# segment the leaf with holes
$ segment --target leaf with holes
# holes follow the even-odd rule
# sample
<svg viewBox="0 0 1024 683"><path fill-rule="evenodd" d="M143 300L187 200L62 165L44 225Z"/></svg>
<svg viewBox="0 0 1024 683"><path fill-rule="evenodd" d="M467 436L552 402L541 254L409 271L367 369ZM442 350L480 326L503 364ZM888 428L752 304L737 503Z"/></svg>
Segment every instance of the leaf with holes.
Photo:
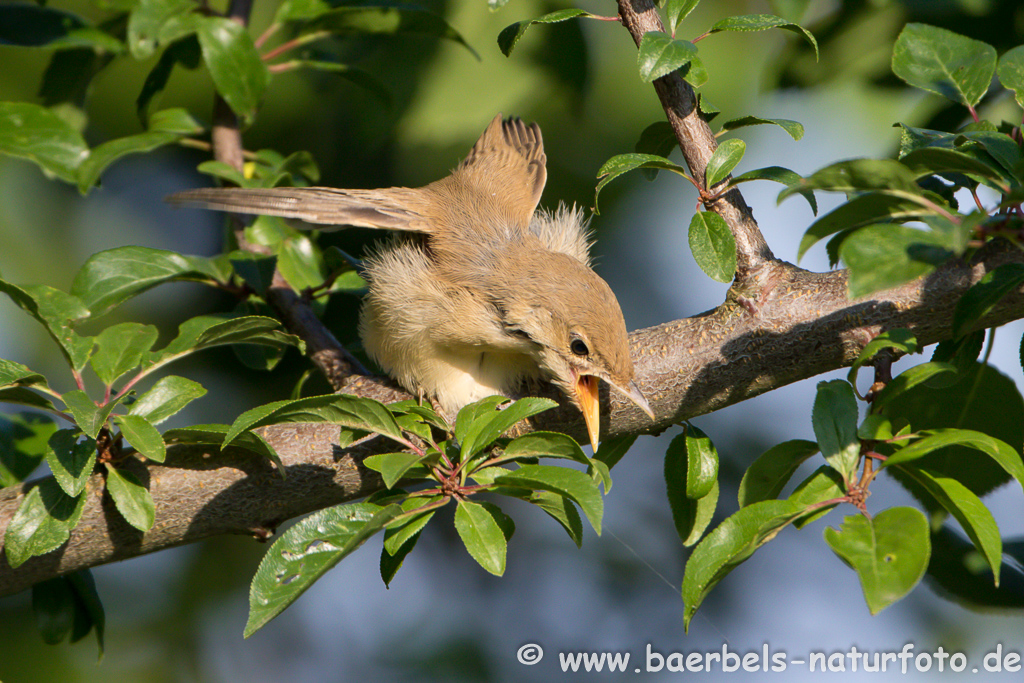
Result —
<svg viewBox="0 0 1024 683"><path fill-rule="evenodd" d="M899 507L885 510L871 519L861 515L846 516L840 529L826 528L824 534L825 540L836 554L858 573L867 605L873 615L902 598L916 586L926 571L930 555L930 539L928 522L923 513L913 508Z"/></svg>
<svg viewBox="0 0 1024 683"><path fill-rule="evenodd" d="M366 502L336 506L320 510L291 527L280 536L266 553L252 581L249 598L250 609L244 637L250 636L279 614L326 572L350 554L402 512L400 505L380 506Z"/></svg>

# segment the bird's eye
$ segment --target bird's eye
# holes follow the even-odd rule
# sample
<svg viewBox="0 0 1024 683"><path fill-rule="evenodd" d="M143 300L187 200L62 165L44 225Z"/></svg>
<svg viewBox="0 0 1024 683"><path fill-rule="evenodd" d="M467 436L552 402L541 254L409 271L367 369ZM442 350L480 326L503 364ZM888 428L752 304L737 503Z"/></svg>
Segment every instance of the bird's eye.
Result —
<svg viewBox="0 0 1024 683"><path fill-rule="evenodd" d="M577 338L572 340L570 345L570 349L576 356L585 356L589 355L589 349L586 343L581 339Z"/></svg>

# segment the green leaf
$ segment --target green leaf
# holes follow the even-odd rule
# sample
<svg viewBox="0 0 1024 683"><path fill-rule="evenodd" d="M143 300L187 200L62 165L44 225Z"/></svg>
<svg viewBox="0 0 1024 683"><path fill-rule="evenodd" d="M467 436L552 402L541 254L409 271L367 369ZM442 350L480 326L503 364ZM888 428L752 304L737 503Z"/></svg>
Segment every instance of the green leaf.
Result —
<svg viewBox="0 0 1024 683"><path fill-rule="evenodd" d="M136 113L143 125L148 127L149 123L151 105L167 86L175 66L180 65L189 69L196 69L201 62L201 51L198 40L193 33L170 44L161 55L156 65L152 68L145 81L136 100Z"/></svg>
<svg viewBox="0 0 1024 683"><path fill-rule="evenodd" d="M550 399L534 397L520 399L500 410L475 420L460 439L460 451L463 461L467 460L483 450L502 434L520 421L532 416L548 410L557 406L557 402Z"/></svg>
<svg viewBox="0 0 1024 683"><path fill-rule="evenodd" d="M956 366L941 362L929 362L910 368L899 375L874 397L873 407L876 412L908 390L935 377L948 373L956 373Z"/></svg>
<svg viewBox="0 0 1024 683"><path fill-rule="evenodd" d="M493 482L498 485L547 491L566 496L579 506L599 536L600 535L603 512L603 501L597 485L588 475L582 472L564 467L545 465L524 465L518 469L496 478Z"/></svg>
<svg viewBox="0 0 1024 683"><path fill-rule="evenodd" d="M985 151L962 147L955 149L946 149L938 147L926 147L909 152L900 158L899 162L907 167L917 177L927 176L942 173L962 173L974 178L976 182L985 182L1000 191L1005 187L1004 173L998 161Z"/></svg>
<svg viewBox="0 0 1024 683"><path fill-rule="evenodd" d="M733 177L729 186L734 186L740 183L756 180L767 180L787 185L787 187L794 186L802 182L802 176L789 169L778 166L772 166L750 171ZM815 215L818 210L816 199L812 190L799 189L795 191L806 199Z"/></svg>
<svg viewBox="0 0 1024 683"><path fill-rule="evenodd" d="M320 14L306 26L305 31L326 31L340 35L363 34L389 35L421 34L453 41L465 47L479 60L479 55L466 41L442 16L416 6L392 2L379 2L374 5L336 7L327 12Z"/></svg>
<svg viewBox="0 0 1024 683"><path fill-rule="evenodd" d="M153 425L159 424L180 411L192 401L206 394L206 390L201 384L179 376L166 376L157 381L152 387L135 401L129 409L129 415L138 416L144 418Z"/></svg>
<svg viewBox="0 0 1024 683"><path fill-rule="evenodd" d="M106 386L110 386L121 376L140 365L143 355L149 351L158 338L159 332L155 326L131 322L125 322L108 327L95 338L96 348L90 360L92 366L97 375Z"/></svg>
<svg viewBox="0 0 1024 683"><path fill-rule="evenodd" d="M986 273L979 282L970 287L958 301L953 316L953 336L958 337L963 335L967 326L988 315L1005 296L1019 287L1024 280L1024 264L1005 263Z"/></svg>
<svg viewBox="0 0 1024 683"><path fill-rule="evenodd" d="M134 527L144 532L152 528L155 520L155 508L153 499L147 487L143 485L133 473L115 468L108 463L106 467L107 471L107 490L114 502L116 507L126 521Z"/></svg>
<svg viewBox="0 0 1024 683"><path fill-rule="evenodd" d="M198 26L197 34L204 59L217 91L240 118L247 124L251 122L270 82L270 74L245 27L230 18L204 17Z"/></svg>
<svg viewBox="0 0 1024 683"><path fill-rule="evenodd" d="M875 191L900 192L907 196L921 195L922 191L916 183L916 176L909 168L898 161L890 159L853 159L836 163L821 169L802 179L781 192L778 198L779 202L795 193L807 190L821 190L850 193L864 191Z"/></svg>
<svg viewBox="0 0 1024 683"><path fill-rule="evenodd" d="M914 280L934 270L936 265L952 257L953 253L947 250L943 239L933 233L894 224L876 224L861 228L848 236L842 243L839 250L840 256L849 268L849 296L855 299Z"/></svg>
<svg viewBox="0 0 1024 683"><path fill-rule="evenodd" d="M592 460L586 456L578 443L571 437L561 433L541 431L537 431L515 438L506 446L501 460L493 463L520 458L530 458L545 457L570 459L580 463L590 465Z"/></svg>
<svg viewBox="0 0 1024 683"><path fill-rule="evenodd" d="M386 488L391 489L398 483L409 469L420 462L421 456L414 453L397 452L395 453L376 454L366 458L362 463L368 468L381 474Z"/></svg>
<svg viewBox="0 0 1024 683"><path fill-rule="evenodd" d="M852 386L845 380L835 380L827 382L819 382L812 412L812 423L819 448L828 463L848 480L853 476L860 457L860 442L857 435L858 409Z"/></svg>
<svg viewBox="0 0 1024 683"><path fill-rule="evenodd" d="M419 534L434 515L437 508L435 507L405 520L398 520L385 530L384 551L391 555L396 555ZM427 499L421 498L408 498L401 505L403 512L408 513L421 509L436 506L443 500L442 496L434 496Z"/></svg>
<svg viewBox="0 0 1024 683"><path fill-rule="evenodd" d="M898 37L893 49L892 66L893 73L910 85L942 96L969 107L976 105L988 89L996 70L997 53L993 47L987 44L947 30L918 23L910 23L905 26Z"/></svg>
<svg viewBox="0 0 1024 683"><path fill-rule="evenodd" d="M469 554L486 570L495 575L500 576L504 574L507 548L507 539L503 526L508 518L494 504L481 504L464 499L459 501L454 518L455 527ZM499 524L499 516L505 518Z"/></svg>
<svg viewBox="0 0 1024 683"><path fill-rule="evenodd" d="M188 17L197 4L194 0L141 0L131 13L127 27L128 45L134 57L140 60L150 57L155 51L157 46L167 44L186 35L189 28L196 30L194 21L199 17Z"/></svg>
<svg viewBox="0 0 1024 683"><path fill-rule="evenodd" d="M79 298L95 317L105 314L125 301L160 284L173 281L226 282L228 274L222 272L213 259L193 256L186 256L170 251L134 246L127 246L100 252L89 258L76 275L70 292Z"/></svg>
<svg viewBox="0 0 1024 683"><path fill-rule="evenodd" d="M304 345L296 336L279 331L280 322L274 319L261 316L251 316L233 317L222 315L197 316L179 325L179 335L163 349L149 354L144 363L148 370L201 350L218 346L237 344L255 344L274 347L284 347L295 345L304 350Z"/></svg>
<svg viewBox="0 0 1024 683"><path fill-rule="evenodd" d="M0 414L0 488L16 485L27 479L39 465L49 451L48 440L57 429L56 423L49 416L37 413L25 412L26 413Z"/></svg>
<svg viewBox="0 0 1024 683"><path fill-rule="evenodd" d="M53 433L48 442L49 448L46 455L46 460L56 480L67 496L76 497L84 491L87 483L94 470L97 454L95 439L89 438L79 441L82 434L78 429L62 429Z"/></svg>
<svg viewBox="0 0 1024 683"><path fill-rule="evenodd" d="M739 139L730 139L722 142L712 155L706 168L706 187L710 189L725 179L738 164L744 155L746 147L745 143Z"/></svg>
<svg viewBox="0 0 1024 683"><path fill-rule="evenodd" d="M318 287L323 284L326 273L321 253L314 243L305 235L297 235L283 241L277 245L276 255L278 259L277 266L285 280L297 291Z"/></svg>
<svg viewBox="0 0 1024 683"><path fill-rule="evenodd" d="M539 507L562 526L578 548L582 546L583 528L580 516L575 506L568 497L548 491L531 491L529 495L522 495L522 499Z"/></svg>
<svg viewBox="0 0 1024 683"><path fill-rule="evenodd" d="M207 424L169 430L162 435L166 443L197 444L208 444L221 446L230 427L222 424ZM286 472L278 454L257 432L245 432L234 439L232 443L234 447L244 449L266 458L277 465L282 478L286 477Z"/></svg>
<svg viewBox="0 0 1024 683"><path fill-rule="evenodd" d="M992 574L986 570L986 561L972 543L946 525L932 534L932 551L927 575L933 585L937 585L943 596L956 601L970 608L1010 608L1018 610L1024 607L1024 577L1019 560L1019 552L1016 559L1011 555L1002 560L1000 587L994 587ZM1004 550L1011 547L1012 542L1004 543Z"/></svg>
<svg viewBox="0 0 1024 683"><path fill-rule="evenodd" d="M580 9L564 9L547 14L535 19L522 21L509 25L500 32L497 40L500 51L508 58L517 44L528 28L534 24L541 24L556 23L579 17L590 17L595 15Z"/></svg>
<svg viewBox="0 0 1024 683"><path fill-rule="evenodd" d="M4 547L9 565L15 569L32 557L48 553L58 548L66 542L72 529L76 526L84 509L86 495L80 495L76 498L66 496L55 479L44 479L25 494L20 505L8 525L4 538Z"/></svg>
<svg viewBox="0 0 1024 683"><path fill-rule="evenodd" d="M67 640L72 631L75 614L75 599L72 587L64 577L60 576L32 585L32 606L37 627L44 642L50 645L55 645Z"/></svg>
<svg viewBox="0 0 1024 683"><path fill-rule="evenodd" d="M731 16L716 22L707 32L714 33L722 31L738 31L743 32L760 31L775 28L790 31L802 36L814 47L816 58L818 58L818 45L816 40L810 32L797 24L788 21L780 17L767 14L752 14L754 15Z"/></svg>
<svg viewBox="0 0 1024 683"><path fill-rule="evenodd" d="M718 456L709 438L690 424L684 426L684 432L674 438L667 449L664 466L664 475L669 503L678 534L688 547L697 541L708 524L717 504Z"/></svg>
<svg viewBox="0 0 1024 683"><path fill-rule="evenodd" d="M263 296L272 281L273 272L276 267L277 257L272 255L255 253L241 250L237 250L229 253L229 259L234 270L251 289L259 296Z"/></svg>
<svg viewBox="0 0 1024 683"><path fill-rule="evenodd" d="M923 432L926 436L898 450L887 458L882 464L882 468L912 462L942 448L953 445L962 445L986 454L994 460L1024 488L1024 464L1019 453L1012 446L1001 440L977 431L965 429L936 429Z"/></svg>
<svg viewBox="0 0 1024 683"><path fill-rule="evenodd" d="M42 285L34 285L22 287L0 280L0 291L10 297L13 302L43 325L53 339L59 346L69 365L76 370L81 370L87 362L93 347L93 339L81 336L74 332L73 326L89 317L90 313L78 298L63 291Z"/></svg>
<svg viewBox="0 0 1024 683"><path fill-rule="evenodd" d="M919 350L916 338L911 331L901 328L888 330L877 335L864 347L848 373L848 380L851 385L856 386L856 380L859 369L866 364L870 362L884 349L891 349L896 351L894 356L917 353Z"/></svg>
<svg viewBox="0 0 1024 683"><path fill-rule="evenodd" d="M12 45L21 47L44 48L52 50L66 50L85 47L119 54L125 46L112 35L89 25L79 16L62 10L24 3L0 5L0 45Z"/></svg>
<svg viewBox="0 0 1024 683"><path fill-rule="evenodd" d="M48 399L26 388L20 387L0 389L0 403L5 403L18 404L43 410L57 410L52 402Z"/></svg>
<svg viewBox="0 0 1024 683"><path fill-rule="evenodd" d="M602 189L614 179L630 171L642 169L668 170L685 177L689 177L685 169L663 157L651 154L640 154L635 153L618 155L610 159L602 166L597 175L599 180L595 192L595 213L597 213L597 199Z"/></svg>
<svg viewBox="0 0 1024 683"><path fill-rule="evenodd" d="M369 503L354 503L323 509L302 520L283 533L266 553L253 579L250 590L250 612L244 633L245 637L252 635L291 604L322 575L350 554L402 512L400 505L379 506Z"/></svg>
<svg viewBox="0 0 1024 683"><path fill-rule="evenodd" d="M803 137L804 131L803 125L796 121L787 119L777 119L765 118L748 115L740 118L730 120L724 123L721 130L724 131L729 131L748 126L769 124L778 126L787 132L794 140L798 141Z"/></svg>
<svg viewBox="0 0 1024 683"><path fill-rule="evenodd" d="M667 0L664 6L669 32L674 36L678 27L697 5L700 0Z"/></svg>
<svg viewBox="0 0 1024 683"><path fill-rule="evenodd" d="M86 636L91 628L95 627L98 648L100 658L103 654L104 647L105 613L91 573L87 568L62 577L69 582L73 588L76 599L75 625L71 635L71 642L75 642Z"/></svg>
<svg viewBox="0 0 1024 683"><path fill-rule="evenodd" d="M151 116L147 132L115 139L104 143L91 150L88 157L78 168L78 190L84 194L99 180L100 176L109 165L129 154L148 152L176 141L182 138L200 133L204 128L183 109L173 109L155 113Z"/></svg>
<svg viewBox="0 0 1024 683"><path fill-rule="evenodd" d="M160 463L164 462L166 458L166 449L162 435L151 422L139 415L128 414L115 417L115 421L130 444L141 454L150 460Z"/></svg>
<svg viewBox="0 0 1024 683"><path fill-rule="evenodd" d="M5 388L13 386L31 386L39 384L46 386L46 381L44 376L31 370L25 365L12 361L0 359L0 388Z"/></svg>
<svg viewBox="0 0 1024 683"><path fill-rule="evenodd" d="M848 494L842 477L837 470L828 465L822 465L813 473L797 486L787 500L804 508L808 512L792 522L796 528L800 528L824 516L838 504L838 500L843 498Z"/></svg>
<svg viewBox="0 0 1024 683"><path fill-rule="evenodd" d="M700 542L692 552L687 562L682 587L682 596L685 604L684 615L684 626L687 630L693 615L714 586L736 567L747 559L760 547L772 539L783 528L803 513L804 508L785 500L766 500L744 507L726 519Z"/></svg>
<svg viewBox="0 0 1024 683"><path fill-rule="evenodd" d="M242 433L265 425L296 422L313 423L328 422L346 427L379 433L403 445L409 445L392 414L380 402L340 393L293 400L278 401L246 411L236 419L225 436L222 448L226 448Z"/></svg>
<svg viewBox="0 0 1024 683"><path fill-rule="evenodd" d="M641 40L638 51L638 69L643 82L650 83L677 70L688 66L693 58L697 56L698 50L695 44L689 41L676 39L664 33L653 31L645 34Z"/></svg>
<svg viewBox="0 0 1024 683"><path fill-rule="evenodd" d="M977 549L985 558L993 573L995 587L999 586L1000 570L1002 559L1002 541L996 521L982 500L957 480L910 466L901 466L901 471L913 479L932 495L944 509L956 518Z"/></svg>
<svg viewBox="0 0 1024 683"><path fill-rule="evenodd" d="M915 432L947 428L953 426L980 432L1004 442L1019 454L1024 446L1024 402L1014 380L989 366L975 363L970 369L960 372L955 383L939 386L933 381L918 382L913 387L893 395L880 411L895 425L909 424ZM919 466L958 480L977 495L982 496L1011 480L1011 475L988 455L978 451L975 447L954 445L943 448L919 460ZM897 475L899 480L927 506L931 501L930 497L915 489L913 482L908 483ZM998 397L998 410L992 410L992 402L981 397ZM955 366L943 365L951 372ZM909 370L893 381L898 382Z"/></svg>
<svg viewBox="0 0 1024 683"><path fill-rule="evenodd" d="M28 160L36 164L48 175L55 176L68 183L75 183L76 170L88 155L88 148L82 135L68 123L46 108L26 102L0 102L0 153Z"/></svg>
<svg viewBox="0 0 1024 683"><path fill-rule="evenodd" d="M668 156L678 144L674 131L667 121L655 121L644 129L634 147L634 152L638 154L648 154L664 158ZM658 173L657 169L645 168L641 170L643 176L648 180L654 180Z"/></svg>
<svg viewBox="0 0 1024 683"><path fill-rule="evenodd" d="M379 563L380 573L386 587L390 588L390 584L403 564L406 557L413 548L419 539L420 533L418 532L410 537L407 542L400 546L394 554L389 553L382 547Z"/></svg>
<svg viewBox="0 0 1024 683"><path fill-rule="evenodd" d="M760 501L777 498L789 480L801 464L820 450L817 443L805 440L790 440L772 447L759 456L744 473L739 486L738 499L741 508Z"/></svg>
<svg viewBox="0 0 1024 683"><path fill-rule="evenodd" d="M95 439L118 401L112 400L101 406L97 406L93 400L82 390L73 390L63 394L62 399L73 416L78 427L89 436Z"/></svg>
<svg viewBox="0 0 1024 683"><path fill-rule="evenodd" d="M873 615L902 598L914 588L925 573L930 555L930 539L927 519L918 509L897 507L885 510L870 520L862 515L847 516L839 530L830 527L825 529L824 538L835 553L858 573L867 604Z"/></svg>
<svg viewBox="0 0 1024 683"><path fill-rule="evenodd" d="M801 241L798 251L798 261L815 244L822 239L841 231L890 220L897 222L921 216L929 211L918 202L904 197L877 192L870 192L855 197L815 221L806 231Z"/></svg>
<svg viewBox="0 0 1024 683"><path fill-rule="evenodd" d="M715 281L726 283L731 282L735 274L737 261L735 237L722 217L712 211L697 211L691 220L688 234L689 244L695 260L702 270Z"/></svg>
<svg viewBox="0 0 1024 683"><path fill-rule="evenodd" d="M999 58L997 71L999 80L1003 87L1013 91L1018 105L1024 108L1024 45L1013 48L1007 51Z"/></svg>
<svg viewBox="0 0 1024 683"><path fill-rule="evenodd" d="M708 494L718 477L719 462L718 453L710 439L704 432L690 424L686 424L683 433L675 438L669 447L669 451L675 450L680 451L677 457L685 457L687 472L685 479L685 494L688 498L695 499L702 498Z"/></svg>

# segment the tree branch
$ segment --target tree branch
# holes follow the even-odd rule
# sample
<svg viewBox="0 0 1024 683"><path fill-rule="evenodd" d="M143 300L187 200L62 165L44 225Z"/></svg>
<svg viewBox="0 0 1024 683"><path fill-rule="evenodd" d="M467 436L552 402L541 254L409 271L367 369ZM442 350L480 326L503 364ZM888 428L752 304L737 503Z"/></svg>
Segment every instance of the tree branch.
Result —
<svg viewBox="0 0 1024 683"><path fill-rule="evenodd" d="M753 307L736 295L710 312L631 333L638 383L658 417L654 423L615 392L602 395L603 438L629 433L657 433L683 420L704 414L799 380L851 364L865 344L882 330L904 327L913 331L922 346L950 338L954 303L970 285L1001 263L1024 263L1021 251L992 245L972 264L954 263L907 285L852 302L846 298L846 272L815 274L777 263L766 265L760 301ZM283 479L265 462L248 453L231 449L222 453L191 446L172 447L165 465L135 461L136 475L149 483L156 507L156 526L144 535L126 524L114 508L97 474L90 482L88 501L80 523L65 546L12 570L0 553L0 595L20 591L46 578L226 533L248 533L264 540L281 521L332 505L363 497L383 487L377 474L359 465L368 454L394 449L382 437L354 449L340 449L335 442L337 427L329 425L287 424L264 428L261 433L281 455L288 476ZM569 405L540 415L532 427L564 431L582 440L587 435L581 414ZM1007 298L974 328L1000 325L1024 317L1024 293L1018 291ZM0 538L6 527L32 483L0 490ZM408 397L383 383L360 377L349 384L349 391L386 400ZM559 398L553 387L545 395Z"/></svg>
<svg viewBox="0 0 1024 683"><path fill-rule="evenodd" d="M675 133L686 163L693 177L705 192L710 189L705 186L705 173L708 162L718 145L717 140L698 110L696 96L692 88L676 71L654 81L654 87L665 111L667 119ZM723 218L732 231L737 245L737 260L736 283L741 289L756 288L760 270L774 261L774 257L740 191L735 187L707 206ZM664 27L652 0L617 0L622 21L638 47L645 33L655 31L664 33ZM727 177L720 185L729 181Z"/></svg>

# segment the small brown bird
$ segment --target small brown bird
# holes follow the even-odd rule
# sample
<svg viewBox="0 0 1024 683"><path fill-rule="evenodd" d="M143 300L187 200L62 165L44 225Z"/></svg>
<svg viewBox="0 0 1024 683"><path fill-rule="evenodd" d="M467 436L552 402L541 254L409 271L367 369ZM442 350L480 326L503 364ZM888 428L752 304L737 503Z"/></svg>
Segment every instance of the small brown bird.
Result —
<svg viewBox="0 0 1024 683"><path fill-rule="evenodd" d="M495 117L464 161L449 176L420 188L348 190L321 187L256 189L198 189L170 195L171 203L244 213L274 215L318 224L358 226L403 231L383 243L364 261L369 288L361 311L360 334L366 351L410 393L434 398L451 417L463 406L493 394L518 395L527 381L551 380L582 410L595 451L599 434L598 379L606 381L654 419L650 406L632 380L634 374L623 316L611 288L591 269L586 222L578 209L561 207L554 213L536 209L546 180L546 160L539 126Z"/></svg>

